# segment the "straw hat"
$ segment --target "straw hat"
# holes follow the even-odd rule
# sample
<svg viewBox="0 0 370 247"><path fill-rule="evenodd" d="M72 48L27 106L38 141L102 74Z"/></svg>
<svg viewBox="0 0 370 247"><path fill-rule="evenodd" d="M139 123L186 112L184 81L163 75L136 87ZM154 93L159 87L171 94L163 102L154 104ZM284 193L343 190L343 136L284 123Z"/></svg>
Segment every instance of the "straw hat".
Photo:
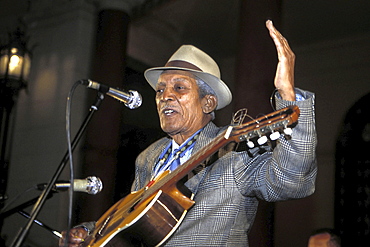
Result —
<svg viewBox="0 0 370 247"><path fill-rule="evenodd" d="M218 66L216 62L207 54L194 46L190 45L182 45L171 57L168 61L164 67L157 67L151 68L145 71L144 75L146 79L153 88L156 89L156 85L159 77L164 70L182 70L189 71L209 85L214 91L218 100L218 105L216 108L216 110L220 109L226 106L230 103L232 99L232 95L227 85L221 80L220 75L220 71Z"/></svg>

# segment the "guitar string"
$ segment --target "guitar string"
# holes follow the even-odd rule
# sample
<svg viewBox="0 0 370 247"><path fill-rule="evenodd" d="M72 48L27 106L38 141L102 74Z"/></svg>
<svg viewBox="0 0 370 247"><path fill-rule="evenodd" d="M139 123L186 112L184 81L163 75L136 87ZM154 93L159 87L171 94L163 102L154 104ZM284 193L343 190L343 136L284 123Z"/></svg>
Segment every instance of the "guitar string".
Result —
<svg viewBox="0 0 370 247"><path fill-rule="evenodd" d="M145 199L154 194L155 193L151 194L148 192L151 190L158 190L160 189L155 187L162 187L165 183L169 182L165 180L169 180L164 178L159 180L151 187L146 191L149 196L145 196L141 197L142 196L137 196L130 201L135 203L135 204L141 200ZM215 146L215 144L210 147L205 149L201 149L198 153L200 153L196 155L191 157L185 164L189 162L192 163L197 159L203 155ZM217 136L213 141L213 143L217 143L222 140L218 140L220 139L224 139L224 135L226 131L224 131L224 132ZM183 170L184 170L186 166L181 166L173 172L173 176L175 176ZM121 207L119 210L114 213L120 212L121 214L122 209ZM279 111L277 115L282 115L282 111ZM274 116L273 114L272 118L276 117L276 115ZM114 221L115 223L118 219ZM290 122L291 118L288 122ZM130 205L132 204L131 202Z"/></svg>

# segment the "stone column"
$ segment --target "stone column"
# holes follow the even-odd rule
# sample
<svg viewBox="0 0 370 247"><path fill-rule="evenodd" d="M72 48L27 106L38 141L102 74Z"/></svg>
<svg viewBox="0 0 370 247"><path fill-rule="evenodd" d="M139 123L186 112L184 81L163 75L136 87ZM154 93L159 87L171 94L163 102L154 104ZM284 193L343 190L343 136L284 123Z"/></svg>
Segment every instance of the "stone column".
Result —
<svg viewBox="0 0 370 247"><path fill-rule="evenodd" d="M260 113L265 114L271 112L269 100L271 94L274 88L273 82L277 63L277 56L276 49L265 25L266 20L271 19L279 29L280 23L280 9L281 1L277 0L261 1L243 0L241 5L238 50L236 58L237 62L236 67L236 81L237 87L235 93L234 108L237 109L247 107L251 116L254 117Z"/></svg>
<svg viewBox="0 0 370 247"><path fill-rule="evenodd" d="M84 176L96 175L103 181L103 191L93 197L85 197L76 205L80 213L78 221L82 221L97 220L114 202L114 194L117 159L117 154L119 146L120 130L122 115L122 111L125 106L116 100L106 96L100 107L89 124L86 132L85 153L85 159L83 171ZM142 1L133 1L97 1L99 7L96 30L96 41L92 59L91 79L103 83L112 87L124 88L124 78L126 63L126 56L127 38L130 20L130 8ZM95 92L89 100L93 101L96 96Z"/></svg>
<svg viewBox="0 0 370 247"><path fill-rule="evenodd" d="M249 116L256 117L260 114L266 114L272 112L269 100L270 96L274 89L274 78L277 62L277 55L275 47L265 26L266 19L272 19L275 25L279 28L280 20L280 10L281 0L258 1L248 0L241 1L240 24L240 30L238 44L238 50L236 60L236 67L234 103L234 112L241 108L247 108ZM256 219L249 236L250 246L273 246L274 205L270 203L260 202Z"/></svg>

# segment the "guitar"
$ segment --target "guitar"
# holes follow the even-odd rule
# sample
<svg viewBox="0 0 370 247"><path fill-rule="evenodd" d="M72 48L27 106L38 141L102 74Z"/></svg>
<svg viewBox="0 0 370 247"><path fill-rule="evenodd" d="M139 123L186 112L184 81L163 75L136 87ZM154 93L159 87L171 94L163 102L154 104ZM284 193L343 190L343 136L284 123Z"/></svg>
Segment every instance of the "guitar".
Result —
<svg viewBox="0 0 370 247"><path fill-rule="evenodd" d="M297 123L300 112L298 106L290 106L264 116L240 125L234 126L230 126L213 140L210 144L195 154L185 163L172 172L167 171L162 174L157 180L153 181L143 188L128 195L120 200L104 213L96 223L95 229L80 246L89 247L108 246L119 237L121 242L120 246L133 246L132 242L137 240L147 246L160 246L170 237L179 226L183 220L188 210L194 205L193 196L190 192L180 181L195 168L213 154L230 142L239 142L246 141L249 147L256 145L262 145L268 141L278 139L282 134L291 135L291 127Z"/></svg>

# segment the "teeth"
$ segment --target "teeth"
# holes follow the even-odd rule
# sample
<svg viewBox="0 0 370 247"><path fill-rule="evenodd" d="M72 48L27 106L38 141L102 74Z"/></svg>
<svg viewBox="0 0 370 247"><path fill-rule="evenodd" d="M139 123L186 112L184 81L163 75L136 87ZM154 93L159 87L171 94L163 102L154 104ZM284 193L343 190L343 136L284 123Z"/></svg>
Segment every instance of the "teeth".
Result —
<svg viewBox="0 0 370 247"><path fill-rule="evenodd" d="M173 110L165 110L164 113L166 114L170 114L174 112Z"/></svg>

